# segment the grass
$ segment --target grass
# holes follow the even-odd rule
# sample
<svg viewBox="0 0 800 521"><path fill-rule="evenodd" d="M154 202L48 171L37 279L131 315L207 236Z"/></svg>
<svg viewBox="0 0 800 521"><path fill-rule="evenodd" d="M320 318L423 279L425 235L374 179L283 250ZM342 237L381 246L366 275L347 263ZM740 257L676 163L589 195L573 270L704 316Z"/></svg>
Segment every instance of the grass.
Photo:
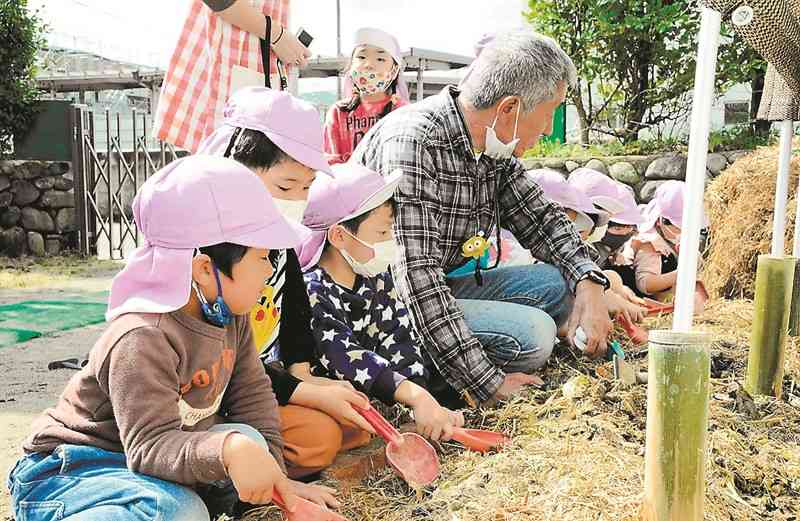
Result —
<svg viewBox="0 0 800 521"><path fill-rule="evenodd" d="M25 257L17 259L0 257L0 289L23 289L58 285L79 279L88 279L112 275L121 268L121 264L115 261L99 260L95 258L74 256L57 256L41 258Z"/></svg>

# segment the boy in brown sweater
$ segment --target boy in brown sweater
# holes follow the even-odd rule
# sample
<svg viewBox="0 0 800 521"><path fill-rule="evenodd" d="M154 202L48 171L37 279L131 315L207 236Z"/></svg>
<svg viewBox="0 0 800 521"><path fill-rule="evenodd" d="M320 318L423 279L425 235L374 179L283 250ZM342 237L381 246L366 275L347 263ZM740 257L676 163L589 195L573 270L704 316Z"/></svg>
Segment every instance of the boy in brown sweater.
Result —
<svg viewBox="0 0 800 521"><path fill-rule="evenodd" d="M32 434L24 443L25 454L9 474L8 485L16 518L31 521L67 518L85 520L209 520L210 514L200 494L232 483L240 500L258 505L270 502L277 491L291 511L298 496L335 505L332 490L286 479L276 399L254 348L247 316L272 270L271 249L292 248L309 234L303 226L284 220L263 184L249 169L230 159L196 155L169 164L144 184L133 203L134 218L145 239L112 284L107 315L109 326L90 352L88 365L72 378L55 407L47 410L34 424Z"/></svg>

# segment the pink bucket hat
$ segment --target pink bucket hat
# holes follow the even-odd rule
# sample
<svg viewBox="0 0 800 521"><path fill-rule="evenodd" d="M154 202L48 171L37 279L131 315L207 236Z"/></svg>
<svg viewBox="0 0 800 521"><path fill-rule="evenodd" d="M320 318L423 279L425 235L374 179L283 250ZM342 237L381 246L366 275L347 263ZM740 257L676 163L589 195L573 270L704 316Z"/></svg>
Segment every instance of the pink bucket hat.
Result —
<svg viewBox="0 0 800 521"><path fill-rule="evenodd" d="M295 247L308 237L309 229L284 219L274 204L268 190L252 171L234 160L220 157L194 155L170 163L145 182L137 193L132 205L135 222L144 237L144 245L134 250L124 269L113 279L106 318L109 322L120 315L131 312L164 313L181 308L189 301L191 282L191 262L197 248L227 242L255 248L282 249Z"/></svg>
<svg viewBox="0 0 800 521"><path fill-rule="evenodd" d="M224 109L224 118L222 124L200 144L197 154L202 154L222 156L228 150L235 131L239 128L249 129L262 132L278 147L296 161L308 167L331 175L331 170L323 152L323 130L319 113L314 106L286 92L260 87L246 87L235 92L228 100Z"/></svg>
<svg viewBox="0 0 800 521"><path fill-rule="evenodd" d="M569 184L559 172L547 168L531 170L526 173L539 184L547 198L567 209L577 212L576 227L579 231L590 230L596 225L588 215L592 214L598 216L597 226L602 226L608 223L610 214L597 208L592 201L584 192Z"/></svg>
<svg viewBox="0 0 800 521"><path fill-rule="evenodd" d="M407 85L403 77L403 73L405 68L405 63L400 48L398 40L392 35L380 29L367 27L358 29L355 34L353 45L353 51L357 47L363 45L368 45L380 48L384 50L391 55L398 67L397 85L396 94L405 101L409 102L409 93ZM348 75L344 76L344 96L348 98L352 96L353 88L352 78Z"/></svg>
<svg viewBox="0 0 800 521"><path fill-rule="evenodd" d="M668 220L678 228L682 228L682 221L684 202L686 194L686 186L683 181L671 180L663 183L657 188L653 198L643 211L645 219L639 228L641 232L646 232L654 228L659 218L664 218ZM708 220L704 213L703 220L703 227L708 227Z"/></svg>
<svg viewBox="0 0 800 521"><path fill-rule="evenodd" d="M304 272L317 264L324 248L328 230L334 225L354 218L380 206L393 196L402 176L402 171L397 169L385 177L355 162L349 161L347 163L334 165L334 178L321 177L316 179L309 190L308 203L302 221L311 231L311 235L299 249L298 258Z"/></svg>
<svg viewBox="0 0 800 521"><path fill-rule="evenodd" d="M632 191L629 187L595 170L587 168L578 168L570 174L568 182L589 196L593 203L610 214L610 221L621 224L630 225L637 225L643 222L644 218L639 210Z"/></svg>

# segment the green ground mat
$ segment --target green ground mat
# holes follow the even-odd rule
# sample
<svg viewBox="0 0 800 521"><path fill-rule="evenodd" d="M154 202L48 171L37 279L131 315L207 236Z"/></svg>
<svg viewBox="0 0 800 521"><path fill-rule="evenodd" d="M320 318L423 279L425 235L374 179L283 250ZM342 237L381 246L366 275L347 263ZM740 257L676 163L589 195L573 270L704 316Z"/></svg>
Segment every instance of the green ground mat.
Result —
<svg viewBox="0 0 800 521"><path fill-rule="evenodd" d="M84 326L103 322L106 309L106 303L100 295L87 295L87 298L71 300L55 300L27 301L0 306L0 348L5 347L59 331L64 331Z"/></svg>

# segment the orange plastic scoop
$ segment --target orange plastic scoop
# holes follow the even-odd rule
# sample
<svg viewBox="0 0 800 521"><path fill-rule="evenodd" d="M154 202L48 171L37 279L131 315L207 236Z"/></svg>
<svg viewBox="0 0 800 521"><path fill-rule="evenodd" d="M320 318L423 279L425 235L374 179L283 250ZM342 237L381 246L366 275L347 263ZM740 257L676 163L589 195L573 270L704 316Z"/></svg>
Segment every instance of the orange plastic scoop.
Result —
<svg viewBox="0 0 800 521"><path fill-rule="evenodd" d="M387 460L400 476L413 487L427 486L439 476L439 460L434 448L422 437L414 433L400 433L370 405L366 410L354 405L354 409L362 415L365 419L387 443L385 451Z"/></svg>
<svg viewBox="0 0 800 521"><path fill-rule="evenodd" d="M452 438L462 444L469 449L477 452L484 453L492 449L500 449L504 445L512 441L509 437L502 433L484 430L475 429L455 428L453 432Z"/></svg>
<svg viewBox="0 0 800 521"><path fill-rule="evenodd" d="M286 507L282 497L275 489L273 495L273 502L285 512L288 521L349 521L345 517L325 509L315 503L302 498L297 497L295 511L290 513Z"/></svg>

